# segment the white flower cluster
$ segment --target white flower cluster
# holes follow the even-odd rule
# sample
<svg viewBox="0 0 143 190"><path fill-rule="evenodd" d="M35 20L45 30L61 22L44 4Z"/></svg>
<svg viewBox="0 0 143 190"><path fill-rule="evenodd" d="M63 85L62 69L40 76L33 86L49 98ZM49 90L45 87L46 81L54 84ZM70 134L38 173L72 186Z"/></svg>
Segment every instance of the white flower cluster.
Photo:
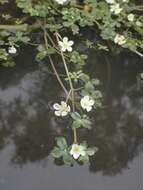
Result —
<svg viewBox="0 0 143 190"><path fill-rule="evenodd" d="M111 12L116 15L117 15L124 9L122 8L121 8L119 3L116 2L116 0L106 0L107 3L110 4L110 12ZM135 15L131 13L131 15L130 13L127 17L128 21L133 22L134 20ZM130 1L128 0L123 0L124 3L128 3Z"/></svg>
<svg viewBox="0 0 143 190"><path fill-rule="evenodd" d="M12 46L8 48L8 53L11 54L16 54L17 50L14 46Z"/></svg>
<svg viewBox="0 0 143 190"><path fill-rule="evenodd" d="M124 9L121 8L119 3L115 3L111 5L110 6L110 10L113 14L117 15Z"/></svg>
<svg viewBox="0 0 143 190"><path fill-rule="evenodd" d="M122 45L126 43L126 40L124 36L119 34L116 34L115 39L114 37L114 42L119 45Z"/></svg>
<svg viewBox="0 0 143 190"><path fill-rule="evenodd" d="M55 109L55 114L56 116L60 116L64 117L64 116L68 115L68 114L71 110L70 106L65 102L63 101L61 101L61 104L56 103L53 105L54 111ZM81 99L80 103L81 107L88 112L92 110L92 108L94 105L94 100L90 99L90 98L89 96L85 96Z"/></svg>
<svg viewBox="0 0 143 190"><path fill-rule="evenodd" d="M110 12L116 15L117 15L124 9L121 8L119 3L118 3L114 0L106 0L107 3L110 4Z"/></svg>
<svg viewBox="0 0 143 190"><path fill-rule="evenodd" d="M69 104L68 106L66 102L62 101L61 100L61 104L55 103L53 106L53 107L55 110L55 115L58 116L65 116L70 112L70 108ZM67 51L71 52L72 50L72 46L74 43L73 41L69 40L68 41L68 37L64 37L61 41L58 42L62 52L66 52ZM88 112L91 111L94 104L94 100L92 100L89 96L85 96L81 99L80 103L82 108Z"/></svg>
<svg viewBox="0 0 143 190"><path fill-rule="evenodd" d="M134 20L135 15L131 13L131 15L130 13L127 17L128 21L133 22Z"/></svg>

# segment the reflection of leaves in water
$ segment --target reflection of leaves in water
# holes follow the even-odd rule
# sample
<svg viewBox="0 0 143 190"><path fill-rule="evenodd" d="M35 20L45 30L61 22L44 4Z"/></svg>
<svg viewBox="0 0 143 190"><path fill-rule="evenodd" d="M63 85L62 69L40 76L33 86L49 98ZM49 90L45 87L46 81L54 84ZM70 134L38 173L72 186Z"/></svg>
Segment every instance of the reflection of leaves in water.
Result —
<svg viewBox="0 0 143 190"><path fill-rule="evenodd" d="M0 130L0 149L4 148L4 147L6 143L6 139L9 135L9 131L7 129L3 128L1 129Z"/></svg>
<svg viewBox="0 0 143 190"><path fill-rule="evenodd" d="M91 160L91 164L90 169L92 172L103 171L104 174L113 175L117 173L122 171L122 169L128 167L128 162L133 160L134 157L137 156L139 149L138 147L143 143L143 98L142 100L143 95L142 91L137 91L136 80L133 80L133 78L136 79L136 75L124 75L123 70L122 71L122 80L118 76L118 80L113 81L112 87L110 89L111 92L109 96L107 101L110 102L110 109L104 110L98 115L96 120L94 132L92 131L89 135L92 144L95 139L98 147L99 147L99 151L95 158ZM116 79L116 77L113 78Z"/></svg>
<svg viewBox="0 0 143 190"><path fill-rule="evenodd" d="M24 134L18 134L14 136L14 142L16 146L15 155L13 159L14 162L18 164L22 164L28 161L33 161L40 160L48 156L51 149L52 149L53 145L53 138L50 130L48 126L47 127L48 120L42 117L39 118L41 119L36 119L32 122L29 122L29 123L26 127Z"/></svg>
<svg viewBox="0 0 143 190"><path fill-rule="evenodd" d="M1 121L0 136L0 143L1 149L4 148L5 139L8 137L12 139L15 145L15 151L12 160L13 163L21 165L29 162L33 162L47 158L48 155L53 146L55 136L66 134L69 144L71 141L72 136L67 124L69 119L64 123L62 119L54 118L52 113L47 105L49 101L52 101L61 95L57 86L53 81L51 76L42 75L37 71L31 72L31 66L30 68L30 72L26 75L27 70L25 68L25 74L22 69L22 76L20 72L17 74L21 76L15 79L18 81L9 81L6 88L0 90L0 102L1 110L0 117ZM127 167L129 162L138 154L138 147L142 144L143 138L143 103L141 91L136 91L136 73L141 70L138 68L134 72L134 67L130 70L131 74L127 75L126 70L118 65L119 69L111 68L113 71L111 78L112 82L110 85L109 94L107 94L107 103L108 107L93 115L93 129L88 133L82 128L79 137L81 141L87 138L91 146L93 145L97 146L99 150L95 157L91 161L90 171L94 172L101 171L105 174L112 175L122 171L122 169ZM91 68L93 71L97 70L99 77L106 81L105 72L106 74L105 64L103 68L101 63L96 65L96 67L94 62ZM8 93L9 100L4 97L4 89ZM60 160L55 164L61 165ZM2 78L4 81L4 74Z"/></svg>

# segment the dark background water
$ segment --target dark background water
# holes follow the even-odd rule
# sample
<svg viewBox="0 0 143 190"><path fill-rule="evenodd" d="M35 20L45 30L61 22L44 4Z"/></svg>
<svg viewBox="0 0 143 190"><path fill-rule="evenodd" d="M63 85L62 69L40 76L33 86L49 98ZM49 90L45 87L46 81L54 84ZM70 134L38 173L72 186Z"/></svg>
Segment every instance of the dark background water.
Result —
<svg viewBox="0 0 143 190"><path fill-rule="evenodd" d="M89 63L86 69L93 77L97 76L101 80L104 97L104 106L101 110L93 112L93 128L91 131L83 130L80 133L79 140L87 139L90 145L95 145L99 147L99 151L91 160L91 166L81 166L76 164L72 167L65 166L58 162L54 162L49 154L54 144L54 137L63 133L69 140L72 138L70 129L64 121L55 117L51 108L52 103L60 99L63 95L53 75L43 72L38 66L34 59L31 48L27 48L16 58L17 66L11 69L1 68L0 73L0 190L53 190L60 189L71 190L75 189L82 190L136 190L142 190L143 188L143 134L143 81L138 77L139 73L143 72L143 64L142 60L134 55L129 55L125 54L113 56L105 56L91 52Z"/></svg>

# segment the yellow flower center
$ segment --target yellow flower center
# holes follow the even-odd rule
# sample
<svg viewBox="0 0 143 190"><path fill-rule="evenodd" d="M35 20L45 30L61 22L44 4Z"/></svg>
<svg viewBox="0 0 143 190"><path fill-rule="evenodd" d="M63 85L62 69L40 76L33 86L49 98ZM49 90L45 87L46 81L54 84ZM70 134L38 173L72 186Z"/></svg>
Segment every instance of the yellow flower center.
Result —
<svg viewBox="0 0 143 190"><path fill-rule="evenodd" d="M88 106L88 102L86 101L84 101L83 104L84 107L87 107Z"/></svg>
<svg viewBox="0 0 143 190"><path fill-rule="evenodd" d="M80 148L79 147L75 147L74 150L74 152L80 152Z"/></svg>
<svg viewBox="0 0 143 190"><path fill-rule="evenodd" d="M68 43L64 43L64 48L68 48L69 47Z"/></svg>

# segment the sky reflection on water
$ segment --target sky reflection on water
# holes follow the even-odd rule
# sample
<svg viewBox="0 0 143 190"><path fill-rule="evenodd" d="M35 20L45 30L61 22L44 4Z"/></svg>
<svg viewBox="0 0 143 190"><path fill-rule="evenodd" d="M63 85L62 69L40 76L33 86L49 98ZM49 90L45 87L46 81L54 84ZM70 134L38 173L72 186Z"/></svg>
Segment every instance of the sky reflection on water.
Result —
<svg viewBox="0 0 143 190"><path fill-rule="evenodd" d="M53 76L44 73L36 67L33 61L30 66L23 63L27 60L28 51L23 55L22 62L17 68L10 71L1 71L0 80L0 172L0 189L5 190L32 190L47 189L54 190L58 188L69 190L74 189L91 190L95 189L100 190L106 189L115 190L121 189L126 190L142 190L143 186L142 176L143 174L143 167L142 163L143 157L143 94L142 85L138 88L137 76L140 71L143 71L142 61L125 56L113 58L109 58L110 66L110 72L106 69L105 60L100 57L96 60L93 54L91 56L91 74L96 75L102 80L105 99L105 107L98 112L93 112L93 119L94 121L93 128L89 133L85 130L81 131L80 139L87 139L91 145L97 145L100 151L91 160L91 166L81 166L67 167L58 162L56 163L48 156L54 144L54 137L60 134L64 134L71 142L71 132L67 125L67 121L59 120L56 119L51 108L52 103L63 96L57 83L52 80Z"/></svg>

